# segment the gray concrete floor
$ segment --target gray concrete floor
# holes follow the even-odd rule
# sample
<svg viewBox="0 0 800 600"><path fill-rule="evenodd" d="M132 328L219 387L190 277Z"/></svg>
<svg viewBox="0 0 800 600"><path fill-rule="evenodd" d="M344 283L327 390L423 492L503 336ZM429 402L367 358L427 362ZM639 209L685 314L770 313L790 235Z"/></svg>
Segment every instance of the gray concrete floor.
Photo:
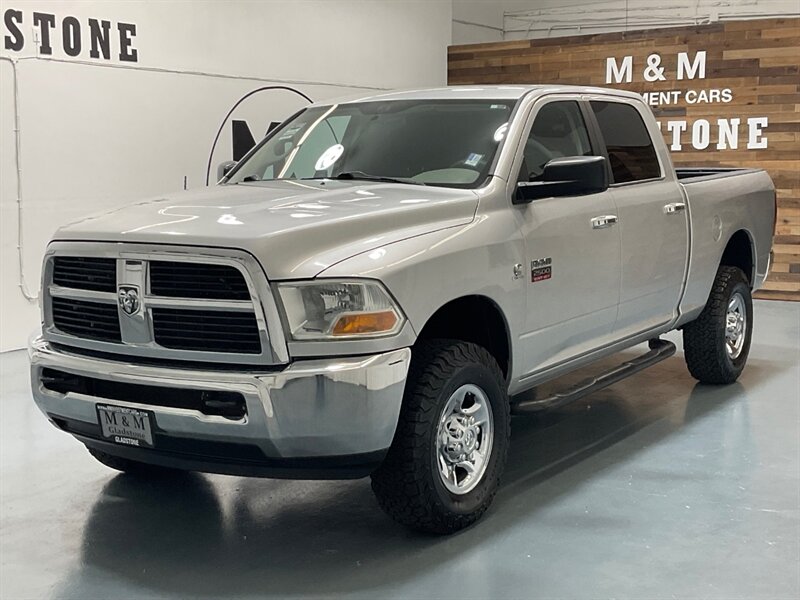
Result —
<svg viewBox="0 0 800 600"><path fill-rule="evenodd" d="M756 331L749 364L739 382L729 387L700 387L686 372L681 353L655 367L571 406L540 417L515 420L507 476L491 510L479 525L447 539L410 533L384 517L371 496L368 480L344 482L292 482L188 474L170 482L142 483L96 464L79 443L51 427L30 402L26 355L19 352L1 355L1 456L0 595L4 598L296 597L421 598L800 598L800 304L756 302Z"/></svg>

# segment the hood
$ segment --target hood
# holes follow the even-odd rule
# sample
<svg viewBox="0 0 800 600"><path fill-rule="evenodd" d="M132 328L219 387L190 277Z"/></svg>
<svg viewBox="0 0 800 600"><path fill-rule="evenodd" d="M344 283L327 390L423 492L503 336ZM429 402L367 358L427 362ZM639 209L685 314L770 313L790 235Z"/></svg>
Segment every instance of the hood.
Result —
<svg viewBox="0 0 800 600"><path fill-rule="evenodd" d="M362 252L417 235L472 222L477 208L478 198L474 191L389 183L322 180L308 181L283 180L217 186L197 191L181 192L127 206L75 222L60 229L54 238L60 240L112 241L236 248L251 252L260 262L271 280L314 277L329 266Z"/></svg>

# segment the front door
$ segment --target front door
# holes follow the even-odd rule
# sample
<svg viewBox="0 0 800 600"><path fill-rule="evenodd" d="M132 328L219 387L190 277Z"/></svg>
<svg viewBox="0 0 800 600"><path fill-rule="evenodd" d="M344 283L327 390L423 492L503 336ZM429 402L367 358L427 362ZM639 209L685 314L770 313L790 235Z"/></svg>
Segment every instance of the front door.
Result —
<svg viewBox="0 0 800 600"><path fill-rule="evenodd" d="M569 197L544 198L515 207L526 246L527 316L522 342L526 357L525 372L541 371L602 346L611 340L617 315L620 283L620 238L612 192ZM529 133L521 153L520 180L534 181L542 175L544 165L554 158L570 156L588 156L600 154L592 148L580 104L577 100L559 99L544 99L534 107L529 122Z"/></svg>

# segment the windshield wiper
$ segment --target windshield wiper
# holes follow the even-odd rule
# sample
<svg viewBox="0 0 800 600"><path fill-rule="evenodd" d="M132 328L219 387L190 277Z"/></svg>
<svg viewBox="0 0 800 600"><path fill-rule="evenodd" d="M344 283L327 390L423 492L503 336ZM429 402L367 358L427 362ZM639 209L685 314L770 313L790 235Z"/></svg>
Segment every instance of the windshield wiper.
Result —
<svg viewBox="0 0 800 600"><path fill-rule="evenodd" d="M360 180L382 182L407 184L420 185L426 185L425 183L409 178L383 176L370 174L360 171L350 171L348 172L342 172L330 177L324 177L320 178L316 177L302 179L323 179L346 180Z"/></svg>

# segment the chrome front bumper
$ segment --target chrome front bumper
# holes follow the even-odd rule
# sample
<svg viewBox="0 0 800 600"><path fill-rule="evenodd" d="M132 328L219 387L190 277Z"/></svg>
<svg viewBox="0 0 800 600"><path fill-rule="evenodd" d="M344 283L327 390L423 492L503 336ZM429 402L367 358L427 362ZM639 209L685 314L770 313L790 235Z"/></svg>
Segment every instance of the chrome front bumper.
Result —
<svg viewBox="0 0 800 600"><path fill-rule="evenodd" d="M236 372L228 370L202 370L154 366L90 357L54 348L40 337L30 344L32 388L35 402L49 419L88 445L98 447L109 453L158 464L222 473L288 476L283 469L324 467L327 458L337 465L356 464L359 457L380 457L391 444L398 419L411 353L409 348L364 357L320 359L297 361L280 370L257 372ZM248 414L237 420L204 414L195 410L126 402L70 392L63 394L47 389L42 382L42 371L45 367L76 375L140 385L238 392L245 398ZM151 411L156 421L156 442L153 450L117 446L101 439L95 405L99 402ZM251 449L244 460L226 455L225 447ZM198 445L216 448L211 458L195 450ZM169 440L169 452L160 451L159 436ZM174 451L176 441L186 442L180 451ZM255 467L252 474L242 465Z"/></svg>

